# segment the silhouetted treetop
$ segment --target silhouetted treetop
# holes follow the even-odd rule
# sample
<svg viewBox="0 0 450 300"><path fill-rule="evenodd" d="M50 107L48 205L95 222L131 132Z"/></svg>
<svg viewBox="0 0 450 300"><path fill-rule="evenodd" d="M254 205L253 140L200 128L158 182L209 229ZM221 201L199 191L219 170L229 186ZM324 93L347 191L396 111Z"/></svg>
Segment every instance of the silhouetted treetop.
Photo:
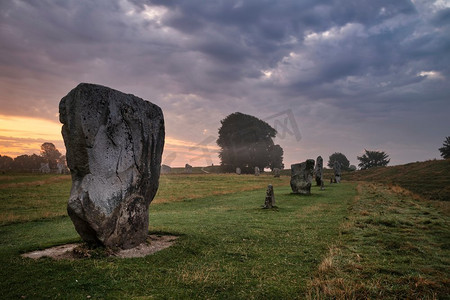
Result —
<svg viewBox="0 0 450 300"><path fill-rule="evenodd" d="M386 166L390 161L390 159L388 159L388 155L383 151L374 151L366 150L365 148L365 153L361 156L357 156L357 158L360 162L358 165L362 170L374 167L382 166Z"/></svg>
<svg viewBox="0 0 450 300"><path fill-rule="evenodd" d="M333 168L334 164L335 161L339 162L342 170L348 170L350 165L350 163L346 156L343 154L339 152L336 152L329 156L329 159L327 165L329 168Z"/></svg>
<svg viewBox="0 0 450 300"><path fill-rule="evenodd" d="M450 158L450 136L447 136L444 141L443 146L444 147L439 148L439 150L441 153L441 158L442 156L445 160L446 159Z"/></svg>
<svg viewBox="0 0 450 300"><path fill-rule="evenodd" d="M219 155L222 167L224 171L233 172L237 167L241 168L243 172L249 173L253 172L254 167L259 167L262 171L265 167L276 168L283 168L282 160L283 150L279 145L274 145L273 139L276 135L277 131L265 122L253 116L237 112L229 115L221 121L221 126L219 130L219 136L217 143L221 149Z"/></svg>

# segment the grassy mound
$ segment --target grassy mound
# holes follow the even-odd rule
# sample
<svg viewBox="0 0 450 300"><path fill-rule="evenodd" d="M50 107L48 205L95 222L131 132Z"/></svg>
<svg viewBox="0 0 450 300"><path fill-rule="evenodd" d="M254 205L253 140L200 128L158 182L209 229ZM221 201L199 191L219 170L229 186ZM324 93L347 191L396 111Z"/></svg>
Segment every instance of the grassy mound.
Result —
<svg viewBox="0 0 450 300"><path fill-rule="evenodd" d="M351 180L377 182L393 185L397 185L432 200L450 201L450 160L430 160L430 161L411 163L403 165L395 166L371 168L371 169L345 173L342 177L346 180Z"/></svg>

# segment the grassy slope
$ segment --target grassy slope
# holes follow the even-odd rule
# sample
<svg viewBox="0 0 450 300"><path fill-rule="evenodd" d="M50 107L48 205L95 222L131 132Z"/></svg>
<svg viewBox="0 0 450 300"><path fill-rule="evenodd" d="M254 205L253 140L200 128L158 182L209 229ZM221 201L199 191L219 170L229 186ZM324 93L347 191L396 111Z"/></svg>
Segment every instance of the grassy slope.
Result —
<svg viewBox="0 0 450 300"><path fill-rule="evenodd" d="M347 180L373 181L400 186L429 199L438 200L450 201L450 160L430 160L432 161L419 162L396 166L375 168L343 174L343 178Z"/></svg>
<svg viewBox="0 0 450 300"><path fill-rule="evenodd" d="M340 225L340 237L330 245L329 251L318 268L313 279L308 284L308 296L315 299L331 298L338 299L447 299L450 293L450 216L437 208L434 202L424 200L401 188L371 183L360 183L357 188L359 194L350 205L348 218Z"/></svg>

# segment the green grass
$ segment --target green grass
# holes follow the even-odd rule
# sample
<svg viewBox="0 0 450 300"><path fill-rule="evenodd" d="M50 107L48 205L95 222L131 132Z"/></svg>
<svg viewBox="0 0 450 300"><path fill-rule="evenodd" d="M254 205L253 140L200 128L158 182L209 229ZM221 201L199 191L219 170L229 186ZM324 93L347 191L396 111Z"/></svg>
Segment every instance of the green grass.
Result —
<svg viewBox="0 0 450 300"><path fill-rule="evenodd" d="M450 295L450 224L448 216L437 209L433 202L415 198L409 194L380 184L360 183L358 187L359 195L349 207L349 219L341 225L341 236L332 246L309 285L310 298L383 299L405 298L410 299L444 299Z"/></svg>
<svg viewBox="0 0 450 300"><path fill-rule="evenodd" d="M57 176L53 175L33 176L24 176L20 175L16 180L8 180L9 182L0 186L0 225L3 225L16 222L21 222L67 215L66 211L67 201L69 197L71 184L70 176Z"/></svg>
<svg viewBox="0 0 450 300"><path fill-rule="evenodd" d="M60 179L31 180L17 186L0 186L0 216L8 208L10 214L23 217L10 221L2 219L0 232L0 299L35 298L92 299L327 299L403 298L444 299L450 294L449 284L450 244L448 202L427 201L405 190L378 184L344 182L340 184L327 185L324 192L313 186L312 196L290 195L289 177L275 178L271 176L192 174L162 176L160 189L150 208L150 231L154 233L178 235L177 242L169 248L144 258L122 259L107 257L87 258L75 261L55 261L48 258L33 260L20 257L21 253L80 240L69 218L64 215L70 186L70 178ZM265 189L268 183L274 183L277 209L269 210L261 209L265 196ZM7 184L15 184L13 179Z"/></svg>
<svg viewBox="0 0 450 300"><path fill-rule="evenodd" d="M432 160L423 162L419 162L396 166L371 168L371 169L345 173L342 177L347 180L352 180L378 182L387 184L400 186L426 198L435 200L450 201L450 160Z"/></svg>
<svg viewBox="0 0 450 300"><path fill-rule="evenodd" d="M148 257L136 259L85 259L78 261L53 261L49 259L32 260L20 258L19 254L27 251L79 240L68 217L0 226L0 262L4 267L0 272L2 280L0 287L3 299L25 296L32 298L57 297L59 293L64 298L85 299L88 295L95 298L125 298L142 297L169 298L240 298L244 299L279 298L294 298L305 294L307 280L325 253L329 242L338 236L338 226L346 214L346 203L352 199L355 192L353 185L347 184L328 188L326 197L324 191L315 190L314 196L304 197L291 195L288 187L275 188L278 209L272 210L260 209L264 202L265 190L249 191L169 203L152 204L150 212L150 231L172 233L180 236L175 246Z"/></svg>
<svg viewBox="0 0 450 300"><path fill-rule="evenodd" d="M64 216L67 215L66 208L68 199L70 194L71 180L69 175L38 175L28 174L10 175L0 175L0 182L5 183L0 186L0 225ZM217 174L213 175L203 174L175 174L171 175L161 175L160 180L160 186L153 202L158 203L180 201L204 197L211 195L221 195L264 188L270 183L276 187L289 185L289 177L285 176L278 178L268 175L255 176L251 175Z"/></svg>

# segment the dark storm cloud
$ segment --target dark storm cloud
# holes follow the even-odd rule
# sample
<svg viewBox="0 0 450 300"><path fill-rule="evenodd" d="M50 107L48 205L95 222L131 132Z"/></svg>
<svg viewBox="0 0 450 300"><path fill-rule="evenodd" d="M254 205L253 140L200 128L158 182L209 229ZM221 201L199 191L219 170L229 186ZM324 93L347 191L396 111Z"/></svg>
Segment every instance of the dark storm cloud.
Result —
<svg viewBox="0 0 450 300"><path fill-rule="evenodd" d="M157 102L162 106L169 119L169 133L177 136L188 123L190 128L185 138L201 140L197 132L217 130L219 120L237 110L263 117L287 109L303 117L302 123L305 131L329 130L329 135L339 135L334 128L353 128L352 123L370 119L370 133L376 125L384 132L388 132L387 123L402 129L413 118L426 122L431 119L440 128L429 133L435 139L445 135L443 128L449 125L440 112L449 108L450 46L450 10L448 2L419 0L341 1L254 0L248 1L191 0L181 1L164 0L144 1L135 0L107 1L23 1L17 0L0 2L0 91L1 113L56 118L59 99L80 82L93 82L111 86ZM371 140L361 132L354 131L355 143ZM385 139L392 141L401 139L403 134L395 133ZM323 135L338 146L343 142ZM324 125L310 123L319 118L324 120ZM435 108L423 110L427 102Z"/></svg>

